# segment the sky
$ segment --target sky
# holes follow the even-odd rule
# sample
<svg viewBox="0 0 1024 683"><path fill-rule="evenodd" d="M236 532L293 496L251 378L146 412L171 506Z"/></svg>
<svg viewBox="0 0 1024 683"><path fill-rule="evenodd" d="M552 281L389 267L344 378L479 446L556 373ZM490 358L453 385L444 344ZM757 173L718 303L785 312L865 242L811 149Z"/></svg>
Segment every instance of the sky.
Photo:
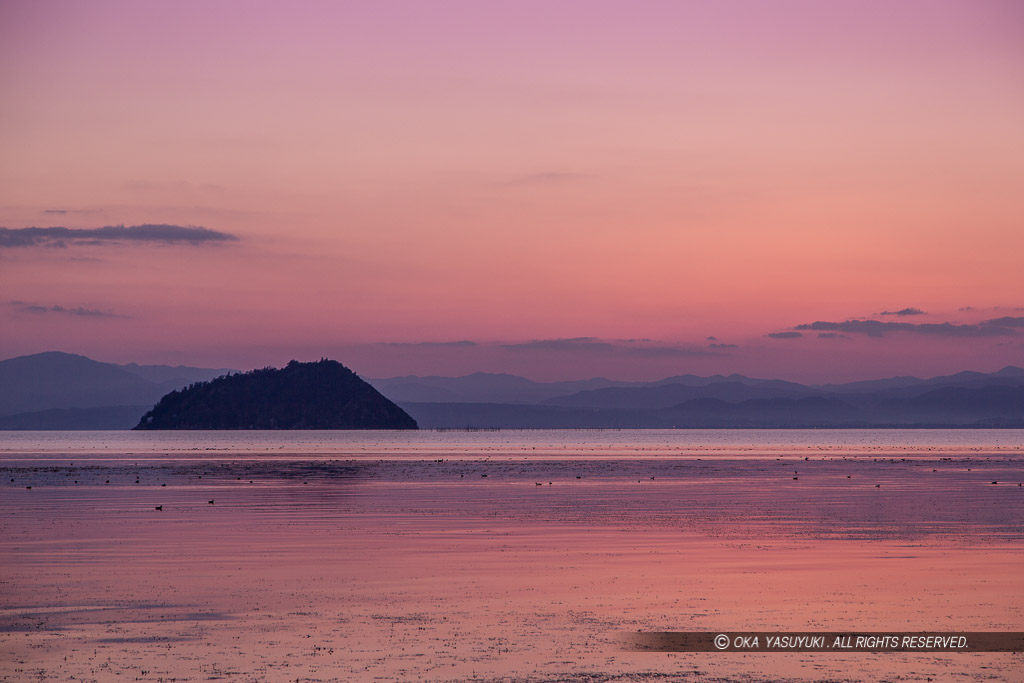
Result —
<svg viewBox="0 0 1024 683"><path fill-rule="evenodd" d="M0 15L0 358L58 349L108 361L248 368L331 356L368 377L508 372L542 380L583 378L652 379L683 373L731 373L809 381L842 381L901 374L924 376L1024 363L1024 4L1014 1L581 1L149 2L5 0Z"/></svg>

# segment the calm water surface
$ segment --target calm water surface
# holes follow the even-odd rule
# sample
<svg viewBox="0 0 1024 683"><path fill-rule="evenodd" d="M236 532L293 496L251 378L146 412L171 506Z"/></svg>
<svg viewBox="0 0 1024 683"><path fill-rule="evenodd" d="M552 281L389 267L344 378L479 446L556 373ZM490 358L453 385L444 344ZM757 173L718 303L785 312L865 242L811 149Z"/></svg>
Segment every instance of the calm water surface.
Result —
<svg viewBox="0 0 1024 683"><path fill-rule="evenodd" d="M112 431L24 431L0 432L0 453L67 453L104 451L123 452L180 452L212 450L254 454L279 451L294 453L389 453L397 455L430 452L497 452L522 455L536 448L584 454L598 453L621 454L649 451L661 453L723 452L737 455L750 452L831 449L844 449L860 452L874 449L911 450L959 450L981 449L1021 451L1024 446L1024 430L512 430L490 431L179 431L157 432Z"/></svg>
<svg viewBox="0 0 1024 683"><path fill-rule="evenodd" d="M1015 681L1023 668L1019 655L659 655L621 652L614 635L621 630L861 629L866 630L1024 630L1024 430L709 430L565 431L475 432L0 432L0 680L213 680L704 680L858 680L900 676L907 680L977 677Z"/></svg>

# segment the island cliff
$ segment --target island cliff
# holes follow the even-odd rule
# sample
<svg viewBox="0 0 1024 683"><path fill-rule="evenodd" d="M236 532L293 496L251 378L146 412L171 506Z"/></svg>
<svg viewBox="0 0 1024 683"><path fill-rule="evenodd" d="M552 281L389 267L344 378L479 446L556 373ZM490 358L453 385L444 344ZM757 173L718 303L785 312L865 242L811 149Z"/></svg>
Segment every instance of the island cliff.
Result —
<svg viewBox="0 0 1024 683"><path fill-rule="evenodd" d="M268 368L224 376L208 381L195 383L166 395L140 420L135 430L340 429L418 429L413 418L346 367L335 361L324 359L317 362L303 363L294 360L282 369Z"/></svg>

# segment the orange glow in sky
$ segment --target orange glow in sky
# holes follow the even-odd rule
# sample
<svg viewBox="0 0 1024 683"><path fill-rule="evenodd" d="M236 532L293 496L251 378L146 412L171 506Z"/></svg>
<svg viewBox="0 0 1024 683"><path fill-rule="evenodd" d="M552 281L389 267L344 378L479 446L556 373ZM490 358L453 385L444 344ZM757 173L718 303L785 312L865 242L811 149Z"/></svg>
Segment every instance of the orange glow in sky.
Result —
<svg viewBox="0 0 1024 683"><path fill-rule="evenodd" d="M335 357L368 376L506 371L542 379L578 377L653 378L685 372L730 372L820 381L1024 365L1024 10L1017 2L459 2L247 3L25 2L0 6L0 244L0 357L57 349L117 362L167 362L245 368L297 358ZM204 228L238 238L197 242L23 232L28 227L82 229L151 224ZM799 325L868 319L909 324L877 336L847 328L828 335Z"/></svg>

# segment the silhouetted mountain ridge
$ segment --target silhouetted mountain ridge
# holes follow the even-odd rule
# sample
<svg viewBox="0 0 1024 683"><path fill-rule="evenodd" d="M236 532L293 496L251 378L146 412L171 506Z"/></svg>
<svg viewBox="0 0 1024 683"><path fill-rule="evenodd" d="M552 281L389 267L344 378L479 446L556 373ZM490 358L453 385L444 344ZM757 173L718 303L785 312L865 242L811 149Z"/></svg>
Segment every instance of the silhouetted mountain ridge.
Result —
<svg viewBox="0 0 1024 683"><path fill-rule="evenodd" d="M535 403L554 397L583 390L611 386L632 386L639 383L619 383L603 378L554 382L538 382L519 376L501 373L488 373L479 372L459 377L421 376L408 376L369 380L374 386L397 402L409 401Z"/></svg>
<svg viewBox="0 0 1024 683"><path fill-rule="evenodd" d="M520 377L482 373L452 378L407 376L399 378L369 380L397 403L445 403L536 404L556 406L615 410L662 409L696 398L719 398L731 402L763 398L791 398L820 395L841 396L854 403L886 397L912 397L941 386L983 387L988 386L1024 386L1024 369L1009 366L995 373L964 372L930 379L903 377L819 386L801 384L784 380L752 378L737 374L703 377L691 374L679 375L652 382L624 382L600 378L569 382L536 382Z"/></svg>
<svg viewBox="0 0 1024 683"><path fill-rule="evenodd" d="M90 408L57 408L0 416L0 430L128 430L138 423L139 416L148 411L149 405L136 405L134 406L105 406Z"/></svg>
<svg viewBox="0 0 1024 683"><path fill-rule="evenodd" d="M1024 426L1015 390L1024 387L1024 368L1009 366L992 373L969 371L925 379L904 376L839 384L807 385L782 380L753 378L734 373L708 376L681 374L650 382L613 380L601 377L584 380L540 382L510 374L477 372L463 377L407 376L369 381L377 390L408 410L424 427L531 427L814 426ZM47 352L0 361L0 429L51 429L132 428L145 408L129 420L131 406L152 406L169 391L236 371L178 366L101 363L77 354ZM835 400L799 402L814 397Z"/></svg>
<svg viewBox="0 0 1024 683"><path fill-rule="evenodd" d="M56 409L89 408L134 405L151 405L170 390L182 387L191 382L212 378L233 371L226 369L211 369L184 367L125 365L99 362L81 355L52 351L0 361L0 416Z"/></svg>
<svg viewBox="0 0 1024 683"><path fill-rule="evenodd" d="M734 402L708 397L692 399L666 408L638 409L572 407L548 404L528 405L482 403L459 404L443 403L402 403L403 407L425 428L829 428L910 427L976 428L983 427L1024 428L1024 386L944 387L909 397L878 396L851 401L849 397L823 394L794 398L763 398Z"/></svg>
<svg viewBox="0 0 1024 683"><path fill-rule="evenodd" d="M589 390L545 400L543 404L580 407L605 408L656 409L668 407L687 400L705 398L721 399L727 401L740 401L755 398L776 398L802 396L814 393L813 389L799 385L781 386L768 383L762 384L752 384L733 381L722 381L705 385L661 384L649 387L615 387Z"/></svg>

